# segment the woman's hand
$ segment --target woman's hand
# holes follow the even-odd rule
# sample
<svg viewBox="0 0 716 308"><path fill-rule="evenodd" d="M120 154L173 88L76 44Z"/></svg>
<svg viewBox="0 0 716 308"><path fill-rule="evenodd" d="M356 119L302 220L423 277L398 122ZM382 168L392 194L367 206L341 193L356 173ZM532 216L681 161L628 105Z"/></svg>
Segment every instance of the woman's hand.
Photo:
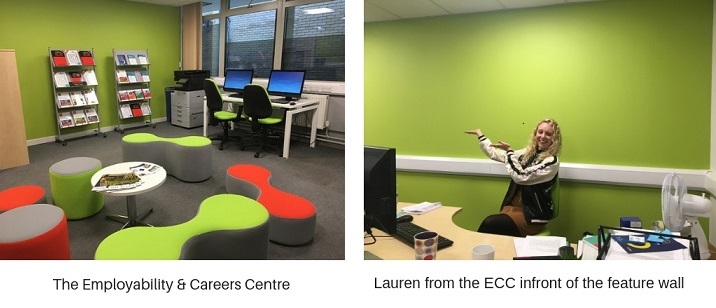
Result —
<svg viewBox="0 0 716 308"><path fill-rule="evenodd" d="M475 129L471 130L465 131L466 134L471 134L479 136L482 136L483 135L480 129Z"/></svg>
<svg viewBox="0 0 716 308"><path fill-rule="evenodd" d="M508 151L512 150L511 145L507 143L502 141L500 141L496 144L491 144L490 146L492 147L499 148L503 150Z"/></svg>

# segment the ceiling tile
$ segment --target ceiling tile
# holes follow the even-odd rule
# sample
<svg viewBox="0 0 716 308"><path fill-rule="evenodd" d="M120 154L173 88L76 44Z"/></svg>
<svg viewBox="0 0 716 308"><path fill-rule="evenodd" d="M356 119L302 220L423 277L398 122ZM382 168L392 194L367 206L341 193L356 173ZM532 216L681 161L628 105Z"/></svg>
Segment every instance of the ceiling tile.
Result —
<svg viewBox="0 0 716 308"><path fill-rule="evenodd" d="M394 20L399 19L400 17L384 9L366 1L364 4L364 22L372 22Z"/></svg>
<svg viewBox="0 0 716 308"><path fill-rule="evenodd" d="M447 15L449 13L431 1L429 0L365 0L366 4L370 3L377 7L379 7L393 14L402 18L413 18L431 16Z"/></svg>
<svg viewBox="0 0 716 308"><path fill-rule="evenodd" d="M453 14L459 14L479 12L501 10L505 8L498 0L484 0L476 1L454 0L431 0L436 4L449 12Z"/></svg>

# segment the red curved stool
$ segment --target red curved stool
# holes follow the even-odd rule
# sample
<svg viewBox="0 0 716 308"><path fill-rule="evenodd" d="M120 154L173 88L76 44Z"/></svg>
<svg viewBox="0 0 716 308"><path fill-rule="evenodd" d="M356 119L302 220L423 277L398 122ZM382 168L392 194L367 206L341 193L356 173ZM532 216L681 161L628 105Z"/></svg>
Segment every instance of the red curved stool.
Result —
<svg viewBox="0 0 716 308"><path fill-rule="evenodd" d="M267 169L260 166L245 164L238 164L228 168L226 175L226 188L228 193L243 195L255 199L269 211L269 237L272 242L288 245L299 245L304 244L312 240L314 235L316 219L316 210L314 205L303 197L283 191L272 186L270 182L271 172Z"/></svg>
<svg viewBox="0 0 716 308"><path fill-rule="evenodd" d="M15 208L0 214L0 259L11 260L55 260L70 259L69 237L65 213L61 208L48 204L34 204Z"/></svg>
<svg viewBox="0 0 716 308"><path fill-rule="evenodd" d="M46 203L45 191L42 187L34 185L23 185L19 186L13 187L0 191L0 213L22 206L27 205L43 203Z"/></svg>

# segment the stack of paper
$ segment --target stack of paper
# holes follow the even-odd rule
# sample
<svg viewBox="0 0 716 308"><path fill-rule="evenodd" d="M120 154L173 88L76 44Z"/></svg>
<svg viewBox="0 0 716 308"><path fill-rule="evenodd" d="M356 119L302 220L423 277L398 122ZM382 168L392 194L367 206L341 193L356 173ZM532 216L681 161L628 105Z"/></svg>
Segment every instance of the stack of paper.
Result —
<svg viewBox="0 0 716 308"><path fill-rule="evenodd" d="M407 214L416 215L420 215L429 212L438 208L442 206L440 202L423 202L418 204L417 204L403 208L402 211L406 213Z"/></svg>
<svg viewBox="0 0 716 308"><path fill-rule="evenodd" d="M518 257L554 256L559 255L559 248L568 245L566 238L557 236L528 236L524 238L518 237L514 239L516 253Z"/></svg>

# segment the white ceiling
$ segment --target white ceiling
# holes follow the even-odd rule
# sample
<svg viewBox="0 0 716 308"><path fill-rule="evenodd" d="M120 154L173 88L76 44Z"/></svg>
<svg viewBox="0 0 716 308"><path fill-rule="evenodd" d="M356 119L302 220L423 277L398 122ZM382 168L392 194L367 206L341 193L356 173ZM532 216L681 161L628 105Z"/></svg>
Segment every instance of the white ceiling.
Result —
<svg viewBox="0 0 716 308"><path fill-rule="evenodd" d="M199 0L125 0L127 1L138 2L154 4L172 6L181 6L197 2L202 2Z"/></svg>
<svg viewBox="0 0 716 308"><path fill-rule="evenodd" d="M602 1L600 0L364 0L364 21L368 22L385 21L412 18L458 14L503 10L545 6L581 2Z"/></svg>
<svg viewBox="0 0 716 308"><path fill-rule="evenodd" d="M604 0L364 0L364 21L368 22L385 21L412 18L471 13L525 8L583 2L600 1ZM181 6L192 3L201 2L201 0L125 0L129 1L172 6Z"/></svg>

